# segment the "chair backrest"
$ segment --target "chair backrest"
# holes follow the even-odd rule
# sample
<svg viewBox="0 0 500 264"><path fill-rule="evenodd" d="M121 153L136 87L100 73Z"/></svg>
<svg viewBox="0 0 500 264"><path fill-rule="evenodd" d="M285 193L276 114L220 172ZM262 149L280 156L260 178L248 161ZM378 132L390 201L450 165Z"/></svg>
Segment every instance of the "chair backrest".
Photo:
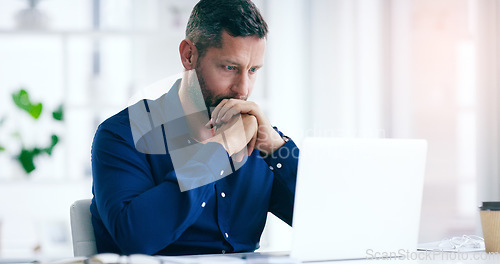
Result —
<svg viewBox="0 0 500 264"><path fill-rule="evenodd" d="M91 256L97 254L95 238L94 232L91 220L91 213L90 211L91 199L85 199L76 201L71 205L70 210L70 215L71 227L73 246L74 256L87 256L85 257Z"/></svg>

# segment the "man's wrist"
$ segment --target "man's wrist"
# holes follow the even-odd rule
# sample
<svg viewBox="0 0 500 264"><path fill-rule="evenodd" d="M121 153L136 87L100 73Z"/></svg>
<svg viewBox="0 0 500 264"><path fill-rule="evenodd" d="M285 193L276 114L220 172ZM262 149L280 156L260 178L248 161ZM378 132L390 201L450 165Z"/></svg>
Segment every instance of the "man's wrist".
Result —
<svg viewBox="0 0 500 264"><path fill-rule="evenodd" d="M258 148L264 156L267 156L271 154L275 151L283 146L289 139L288 137L284 138L278 134L277 135L276 139L273 140L273 143L270 144L266 146L261 146Z"/></svg>

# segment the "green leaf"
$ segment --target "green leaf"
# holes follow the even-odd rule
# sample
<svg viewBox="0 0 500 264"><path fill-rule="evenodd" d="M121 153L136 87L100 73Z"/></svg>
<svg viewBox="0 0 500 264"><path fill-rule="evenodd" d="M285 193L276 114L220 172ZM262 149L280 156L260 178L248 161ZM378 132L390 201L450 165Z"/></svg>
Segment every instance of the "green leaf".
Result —
<svg viewBox="0 0 500 264"><path fill-rule="evenodd" d="M30 108L29 113L34 119L38 119L41 114L43 106L42 107L42 103L37 103L39 104L34 105Z"/></svg>
<svg viewBox="0 0 500 264"><path fill-rule="evenodd" d="M22 89L17 92L18 93L13 93L12 95L14 103L21 109L26 110L24 111L29 111L31 104L29 100L29 96L27 92L23 89Z"/></svg>
<svg viewBox="0 0 500 264"><path fill-rule="evenodd" d="M51 134L51 148L53 148L59 141L59 139L57 135L53 134L52 136Z"/></svg>
<svg viewBox="0 0 500 264"><path fill-rule="evenodd" d="M55 146L59 141L59 140L58 136L53 134L51 137L51 146L47 147L42 150L50 156L52 153L52 151Z"/></svg>
<svg viewBox="0 0 500 264"><path fill-rule="evenodd" d="M63 121L64 117L64 111L62 103L52 114L54 119L59 121Z"/></svg>
<svg viewBox="0 0 500 264"><path fill-rule="evenodd" d="M32 171L36 169L34 162L34 158L39 155L43 153L44 149L36 148L32 149L28 149L22 148L21 152L17 158L18 160L21 164L23 168L28 174L32 172Z"/></svg>
<svg viewBox="0 0 500 264"><path fill-rule="evenodd" d="M32 150L31 151L35 157L36 156L37 156L42 153L42 149L36 148L36 147Z"/></svg>
<svg viewBox="0 0 500 264"><path fill-rule="evenodd" d="M36 168L33 160L35 156L36 155L34 151L26 149L22 149L22 150L19 156L18 155L18 160L21 164L23 168L28 174L32 172Z"/></svg>
<svg viewBox="0 0 500 264"><path fill-rule="evenodd" d="M5 148L2 146L0 146L0 151L5 151Z"/></svg>
<svg viewBox="0 0 500 264"><path fill-rule="evenodd" d="M30 101L29 95L27 91L23 89L22 89L17 92L18 93L13 93L12 96L14 102L20 109L24 110L30 114L34 119L38 119L41 114L43 107L42 103L38 103L34 104Z"/></svg>

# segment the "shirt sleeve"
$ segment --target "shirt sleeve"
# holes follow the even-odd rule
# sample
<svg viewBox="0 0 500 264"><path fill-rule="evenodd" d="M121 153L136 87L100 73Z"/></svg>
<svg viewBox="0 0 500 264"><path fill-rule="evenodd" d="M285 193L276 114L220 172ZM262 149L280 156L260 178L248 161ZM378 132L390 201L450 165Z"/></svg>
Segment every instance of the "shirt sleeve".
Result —
<svg viewBox="0 0 500 264"><path fill-rule="evenodd" d="M293 141L290 138L285 144L263 159L268 165L270 170L272 170L274 175L269 211L291 226L292 224L293 210L297 172L299 152L299 149ZM278 132L282 137L283 135L279 130Z"/></svg>
<svg viewBox="0 0 500 264"><path fill-rule="evenodd" d="M94 195L98 212L104 225L119 248L126 254L140 253L147 254L154 254L177 240L184 231L196 221L203 211L207 201L214 195L214 184L210 183L188 191L181 192L179 185L171 180L177 177L188 178L192 175L205 175L209 177L216 177L215 173L221 170L216 160L227 160L227 153L220 144L212 143L204 144L200 150L201 155L194 157L182 167L165 175L163 182L155 182L147 156L135 149L129 126L113 124L112 126L101 125L96 132L92 148L92 166Z"/></svg>

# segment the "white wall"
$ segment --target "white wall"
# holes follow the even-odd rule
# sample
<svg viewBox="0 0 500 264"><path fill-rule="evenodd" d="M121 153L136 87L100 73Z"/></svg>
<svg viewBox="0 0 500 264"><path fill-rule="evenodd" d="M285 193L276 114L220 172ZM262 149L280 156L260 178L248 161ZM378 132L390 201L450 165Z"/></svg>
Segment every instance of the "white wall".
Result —
<svg viewBox="0 0 500 264"><path fill-rule="evenodd" d="M423 138L429 141L428 162L421 221L420 238L422 242L473 233L480 234L477 224L477 205L481 200L498 198L498 141L498 54L498 3L494 1L469 1L380 0L376 1L351 0L267 1L266 13L271 29L268 51L268 66L266 86L269 95L267 108L273 120L299 143L304 136L342 136Z"/></svg>

